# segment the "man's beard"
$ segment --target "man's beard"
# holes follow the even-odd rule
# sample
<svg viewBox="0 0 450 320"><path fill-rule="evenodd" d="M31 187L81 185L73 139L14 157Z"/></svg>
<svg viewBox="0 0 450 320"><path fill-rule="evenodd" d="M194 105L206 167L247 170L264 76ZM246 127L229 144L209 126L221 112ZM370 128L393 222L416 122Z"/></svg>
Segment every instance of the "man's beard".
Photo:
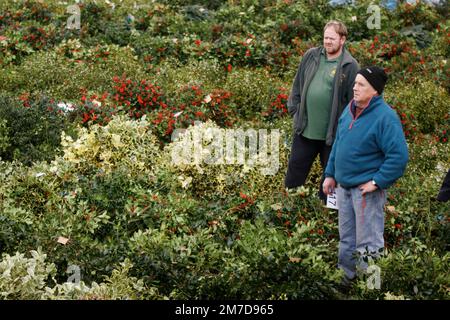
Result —
<svg viewBox="0 0 450 320"><path fill-rule="evenodd" d="M342 46L338 46L337 48L333 47L329 47L327 48L326 46L326 49L327 53L332 55L337 53L341 50Z"/></svg>

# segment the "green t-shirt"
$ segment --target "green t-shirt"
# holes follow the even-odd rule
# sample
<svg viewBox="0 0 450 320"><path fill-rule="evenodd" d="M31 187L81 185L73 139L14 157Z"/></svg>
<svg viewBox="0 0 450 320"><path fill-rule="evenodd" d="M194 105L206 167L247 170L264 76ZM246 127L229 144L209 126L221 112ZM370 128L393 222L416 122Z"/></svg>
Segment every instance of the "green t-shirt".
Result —
<svg viewBox="0 0 450 320"><path fill-rule="evenodd" d="M310 139L321 140L326 140L326 136L330 117L332 101L333 88L333 84L337 66L342 55L339 57L332 60L327 60L325 52L321 52L320 61L318 69L309 86L306 97L306 108L308 120L305 128L303 132L303 136Z"/></svg>

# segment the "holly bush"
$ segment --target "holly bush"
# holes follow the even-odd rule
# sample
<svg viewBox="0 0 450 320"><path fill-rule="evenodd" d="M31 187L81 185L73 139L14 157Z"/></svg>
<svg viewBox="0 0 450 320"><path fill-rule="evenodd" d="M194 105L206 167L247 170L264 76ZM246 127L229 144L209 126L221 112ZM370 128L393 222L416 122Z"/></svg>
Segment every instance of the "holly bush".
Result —
<svg viewBox="0 0 450 320"><path fill-rule="evenodd" d="M65 114L58 106L56 102L44 96L33 98L22 96L20 100L5 96L0 96L0 139L1 143L0 156L3 160L17 160L29 165L36 161L46 160L50 162L59 152L61 131L65 130L71 132L73 127Z"/></svg>

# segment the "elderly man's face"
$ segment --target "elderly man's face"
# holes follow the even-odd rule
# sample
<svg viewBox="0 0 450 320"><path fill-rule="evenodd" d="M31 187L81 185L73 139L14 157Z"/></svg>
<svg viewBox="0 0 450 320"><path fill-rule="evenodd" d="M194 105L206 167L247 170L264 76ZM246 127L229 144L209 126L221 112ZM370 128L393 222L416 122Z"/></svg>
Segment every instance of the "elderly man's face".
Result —
<svg viewBox="0 0 450 320"><path fill-rule="evenodd" d="M378 94L377 92L370 84L361 74L357 74L353 90L354 94L354 99L357 103L357 105L361 106L365 106L370 100L372 97Z"/></svg>
<svg viewBox="0 0 450 320"><path fill-rule="evenodd" d="M325 49L327 53L328 58L334 58L340 55L343 46L345 42L345 37L341 37L335 30L333 26L330 26L325 30L323 44Z"/></svg>

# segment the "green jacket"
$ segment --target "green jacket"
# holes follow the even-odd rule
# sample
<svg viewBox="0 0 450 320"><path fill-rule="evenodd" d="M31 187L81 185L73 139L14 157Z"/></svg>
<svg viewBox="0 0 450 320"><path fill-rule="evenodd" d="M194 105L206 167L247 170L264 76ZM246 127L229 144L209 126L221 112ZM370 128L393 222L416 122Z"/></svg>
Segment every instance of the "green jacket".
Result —
<svg viewBox="0 0 450 320"><path fill-rule="evenodd" d="M308 116L306 110L305 98L307 93L308 87L318 69L321 51L323 47L310 48L304 55L297 71L287 103L289 113L294 117L294 133L301 134L304 130L308 120ZM334 140L336 133L337 125L339 117L346 106L353 98L353 86L356 75L359 70L359 66L357 62L344 47L343 50L343 56L337 68L334 81L332 105L329 124L326 136L326 144L331 146Z"/></svg>

